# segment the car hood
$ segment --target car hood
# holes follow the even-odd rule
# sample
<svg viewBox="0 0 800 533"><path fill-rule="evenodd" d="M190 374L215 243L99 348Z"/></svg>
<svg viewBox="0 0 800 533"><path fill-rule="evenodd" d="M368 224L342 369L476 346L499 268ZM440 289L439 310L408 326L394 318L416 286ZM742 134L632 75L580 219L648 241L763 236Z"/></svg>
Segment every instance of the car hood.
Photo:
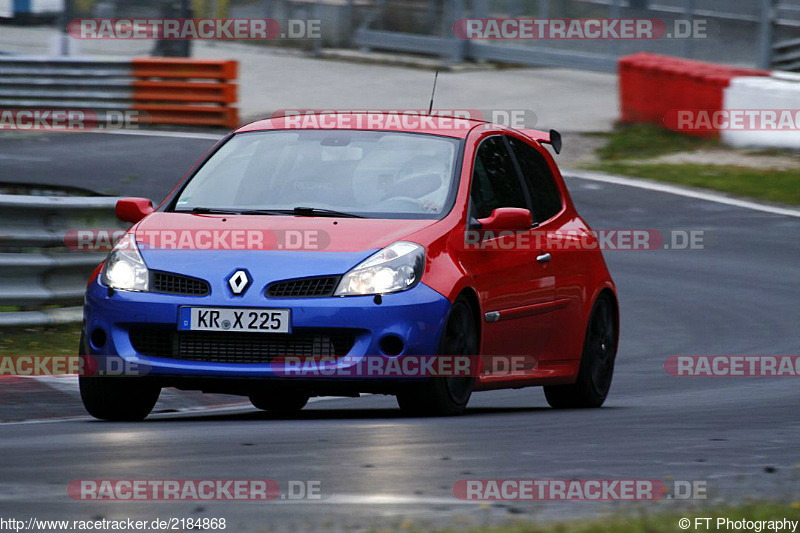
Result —
<svg viewBox="0 0 800 533"><path fill-rule="evenodd" d="M373 253L438 221L435 220L393 220L281 216L219 215L202 215L158 212L146 217L135 229L136 239L143 257L149 268L205 278L210 274L225 275L235 268L250 268L267 273L272 280L331 274L342 274Z"/></svg>
<svg viewBox="0 0 800 533"><path fill-rule="evenodd" d="M229 215L203 215L159 212L149 216L136 227L137 241L141 242L149 237L160 238L162 243L168 232L177 232L178 239L186 237L184 248L201 248L208 243L208 235L197 232L213 232L219 239L213 249L233 242L233 235L224 232L246 232L263 235L263 246L255 246L261 250L276 250L354 252L382 248L436 222L430 219L420 220L374 219L285 216ZM203 234L206 239L195 239Z"/></svg>

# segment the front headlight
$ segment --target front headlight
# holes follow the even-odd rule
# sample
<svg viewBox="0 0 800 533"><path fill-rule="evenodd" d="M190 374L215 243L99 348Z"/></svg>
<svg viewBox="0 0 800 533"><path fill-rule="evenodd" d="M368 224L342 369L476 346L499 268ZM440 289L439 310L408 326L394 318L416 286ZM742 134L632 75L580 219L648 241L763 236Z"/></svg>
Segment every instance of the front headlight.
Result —
<svg viewBox="0 0 800 533"><path fill-rule="evenodd" d="M409 289L416 285L422 277L425 263L425 252L423 247L417 244L409 242L397 242L371 256L348 272L339 283L335 295L340 296L368 295L393 293Z"/></svg>
<svg viewBox="0 0 800 533"><path fill-rule="evenodd" d="M149 272L139 252L135 239L132 234L128 233L120 239L108 257L101 275L101 280L103 284L114 289L132 291L148 291L149 286Z"/></svg>

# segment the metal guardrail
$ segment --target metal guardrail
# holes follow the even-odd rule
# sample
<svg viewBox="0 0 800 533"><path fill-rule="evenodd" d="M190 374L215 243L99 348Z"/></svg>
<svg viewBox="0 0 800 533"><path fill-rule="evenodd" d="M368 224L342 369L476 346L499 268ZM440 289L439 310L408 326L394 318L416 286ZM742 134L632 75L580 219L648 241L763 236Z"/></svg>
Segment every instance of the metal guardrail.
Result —
<svg viewBox="0 0 800 533"><path fill-rule="evenodd" d="M378 0L371 13L354 32L353 45L364 49L397 50L441 57L446 62L456 63L466 59L490 61L531 66L562 67L613 72L620 57L642 51L719 62L770 68L773 55L773 43L782 32L792 35L800 25L800 0L727 0L723 2L708 0L548 0L421 0L407 3L410 8L401 10L407 4L402 0ZM456 19L469 18L499 17L572 18L660 18L668 24L675 20L701 20L707 23L709 37L725 31L728 39L664 39L647 41L605 40L593 41L590 46L577 42L537 40L504 41L500 40L474 41L459 40L451 30ZM393 22L392 14L402 11L405 17L413 20L414 24Z"/></svg>
<svg viewBox="0 0 800 533"><path fill-rule="evenodd" d="M800 72L800 39L791 39L775 43L773 46L772 67L778 70L796 72Z"/></svg>
<svg viewBox="0 0 800 533"><path fill-rule="evenodd" d="M82 302L87 280L93 270L105 257L105 252L82 252L68 249L64 238L70 230L97 229L112 230L126 227L113 215L117 198L99 197L24 196L0 194L0 306L14 309L0 312L0 326L39 325L77 321L81 319L80 306Z"/></svg>
<svg viewBox="0 0 800 533"><path fill-rule="evenodd" d="M140 124L162 124L204 126L236 127L239 123L238 111L235 106L238 96L235 81L238 75L236 61L184 59L142 58L114 60L104 59L0 56L0 109L66 109L95 111L99 117L110 111L136 111Z"/></svg>

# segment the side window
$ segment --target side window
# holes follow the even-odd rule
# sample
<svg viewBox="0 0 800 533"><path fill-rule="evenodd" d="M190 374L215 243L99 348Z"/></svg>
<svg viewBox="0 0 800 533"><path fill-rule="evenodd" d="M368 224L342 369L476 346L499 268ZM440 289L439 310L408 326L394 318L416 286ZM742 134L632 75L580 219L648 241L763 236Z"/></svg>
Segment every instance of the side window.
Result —
<svg viewBox="0 0 800 533"><path fill-rule="evenodd" d="M472 181L471 200L473 209L472 216L478 219L490 216L493 210L502 207L509 207L528 208L523 190L512 161L502 137L496 136L485 139L481 144L477 153Z"/></svg>
<svg viewBox="0 0 800 533"><path fill-rule="evenodd" d="M509 141L519 164L530 194L534 217L537 222L544 222L559 212L562 207L562 200L550 169L544 157L533 147L522 141L509 137Z"/></svg>

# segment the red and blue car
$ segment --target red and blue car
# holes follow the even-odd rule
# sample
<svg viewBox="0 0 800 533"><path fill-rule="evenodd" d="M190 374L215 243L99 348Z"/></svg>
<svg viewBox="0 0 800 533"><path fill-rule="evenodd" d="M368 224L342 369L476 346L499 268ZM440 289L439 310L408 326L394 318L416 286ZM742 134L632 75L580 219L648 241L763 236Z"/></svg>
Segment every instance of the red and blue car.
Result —
<svg viewBox="0 0 800 533"><path fill-rule="evenodd" d="M619 320L616 290L598 246L570 247L568 240L592 244L592 231L576 211L556 163L544 143L561 149L558 133L514 129L477 120L424 116L397 122L355 114L315 115L299 124L286 116L248 124L222 139L157 208L141 197L119 200L117 217L134 224L90 280L86 293L81 354L93 359L96 372L79 377L82 399L90 415L107 420L139 420L149 415L163 386L249 396L255 407L284 414L302 409L310 397L367 393L395 394L402 411L417 415L451 415L463 412L473 391L543 386L548 403L557 408L599 407L609 392L617 349ZM368 358L395 362L415 357L463 356L475 357L479 365L467 375L370 376L346 372ZM290 356L325 361L332 373L290 375L286 370ZM516 357L526 363L510 369L496 360Z"/></svg>

